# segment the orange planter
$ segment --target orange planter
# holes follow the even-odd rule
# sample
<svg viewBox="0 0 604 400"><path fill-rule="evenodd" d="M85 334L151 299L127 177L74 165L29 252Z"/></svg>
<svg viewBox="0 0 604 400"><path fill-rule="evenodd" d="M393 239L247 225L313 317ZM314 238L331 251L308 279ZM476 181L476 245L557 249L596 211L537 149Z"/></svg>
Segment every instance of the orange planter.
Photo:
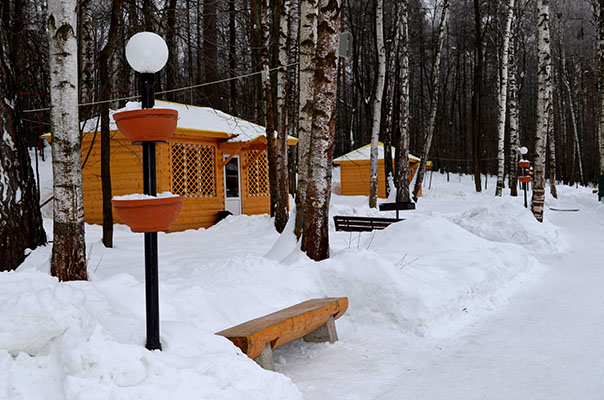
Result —
<svg viewBox="0 0 604 400"><path fill-rule="evenodd" d="M181 210L184 197L181 196L143 199L123 200L113 199L112 204L118 217L122 222L130 227L133 232L152 232L167 231L171 225L177 218Z"/></svg>
<svg viewBox="0 0 604 400"><path fill-rule="evenodd" d="M175 132L177 125L178 111L170 109L141 109L139 110L132 110L115 113L113 117L120 132L134 144L139 144L143 142L166 142Z"/></svg>
<svg viewBox="0 0 604 400"><path fill-rule="evenodd" d="M519 162L519 166L523 168L526 168L530 166L530 161L529 161L524 160Z"/></svg>
<svg viewBox="0 0 604 400"><path fill-rule="evenodd" d="M519 177L519 181L522 183L528 183L532 181L532 178L529 176L521 176L523 177Z"/></svg>

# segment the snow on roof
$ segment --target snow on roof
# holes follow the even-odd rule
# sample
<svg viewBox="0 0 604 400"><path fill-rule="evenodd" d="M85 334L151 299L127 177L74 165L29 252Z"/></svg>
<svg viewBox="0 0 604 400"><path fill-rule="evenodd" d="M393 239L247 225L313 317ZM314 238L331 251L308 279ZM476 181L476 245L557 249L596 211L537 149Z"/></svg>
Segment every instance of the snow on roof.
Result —
<svg viewBox="0 0 604 400"><path fill-rule="evenodd" d="M337 158L332 161L336 163L344 161L357 161L370 160L370 152L371 148L370 144L369 144L362 147L352 151ZM379 142L378 145L378 159L384 159L384 154L383 143ZM409 154L409 160L416 161L420 161L420 159L413 155ZM395 150L393 146L392 149L393 155Z"/></svg>
<svg viewBox="0 0 604 400"><path fill-rule="evenodd" d="M222 132L232 136L228 142L247 142L265 135L265 128L256 124L209 107L201 107L171 102L156 100L154 108L165 108L179 111L177 127L183 129L188 129L200 131ZM118 130L112 115L118 112L138 109L142 108L140 102L128 102L124 108L110 111L110 130ZM97 118L92 118L84 123L84 132L89 132L100 128L100 124L97 129Z"/></svg>

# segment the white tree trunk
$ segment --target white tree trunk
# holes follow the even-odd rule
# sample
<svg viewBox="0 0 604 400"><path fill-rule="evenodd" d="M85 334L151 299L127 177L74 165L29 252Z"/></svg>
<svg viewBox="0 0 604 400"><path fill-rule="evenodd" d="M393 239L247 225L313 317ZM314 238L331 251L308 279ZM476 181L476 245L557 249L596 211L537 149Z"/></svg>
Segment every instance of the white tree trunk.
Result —
<svg viewBox="0 0 604 400"><path fill-rule="evenodd" d="M48 4L49 58L51 81L51 124L52 136L54 215L54 236L51 267L52 274L62 280L87 279L85 249L81 162L78 114L78 89L77 44L76 33L77 25L76 0L50 0Z"/></svg>
<svg viewBox="0 0 604 400"><path fill-rule="evenodd" d="M519 140L519 119L518 98L517 75L517 69L515 47L514 43L512 43L509 48L509 79L508 83L509 89L509 100L508 98L509 114L510 146L510 171L509 178L510 196L517 196L518 182L518 169L520 141Z"/></svg>
<svg viewBox="0 0 604 400"><path fill-rule="evenodd" d="M298 185L296 193L296 235L299 239L303 230L307 188L308 183L309 155L312 133L314 92L315 55L317 38L318 0L300 0L300 36L299 93L298 152Z"/></svg>
<svg viewBox="0 0 604 400"><path fill-rule="evenodd" d="M496 196L501 196L504 184L505 160L505 130L507 107L508 81L509 61L509 45L511 32L511 28L514 12L514 0L509 0L507 17L505 29L502 53L501 74L499 99L498 126L498 148L497 152L498 168L496 190Z"/></svg>
<svg viewBox="0 0 604 400"><path fill-rule="evenodd" d="M370 160L370 179L369 206L373 208L377 207L378 185L378 141L381 123L381 112L386 70L386 52L384 43L383 22L383 0L377 0L376 15L376 46L378 57L378 69L375 94L373 101L373 113Z"/></svg>
<svg viewBox="0 0 604 400"><path fill-rule="evenodd" d="M552 103L551 58L551 48L549 26L549 0L537 0L538 56L538 83L537 116L535 135L533 167L534 165L534 176L531 209L535 217L539 222L543 222L543 212L545 196L545 174L546 140L549 127Z"/></svg>
<svg viewBox="0 0 604 400"><path fill-rule="evenodd" d="M288 69L287 65L288 57L288 23L289 9L291 5L290 0L279 0L279 15L273 17L278 19L279 24L278 33L278 58L277 85L276 89L277 93L277 114L276 123L277 131L276 162L276 171L277 189L279 193L275 211L275 227L280 234L283 231L288 221L288 180L287 127L288 115L286 103L287 99L286 96L288 88Z"/></svg>
<svg viewBox="0 0 604 400"><path fill-rule="evenodd" d="M432 99L427 133L423 149L413 192L413 199L417 201L425 172L436 122L436 116L438 107L440 90L440 69L442 49L445 35L449 8L449 0L444 0L442 12L437 45L432 74Z"/></svg>
<svg viewBox="0 0 604 400"><path fill-rule="evenodd" d="M397 19L400 21L398 26L397 35L400 39L398 43L400 54L398 79L400 87L399 123L400 129L399 141L396 147L395 155L396 159L395 167L396 171L395 185L397 190L396 199L397 202L410 202L409 177L409 114L409 62L408 39L408 0L400 0L398 3L397 14Z"/></svg>
<svg viewBox="0 0 604 400"><path fill-rule="evenodd" d="M308 257L316 261L320 261L329 257L329 208L331 192L332 161L335 132L337 93L337 59L340 31L340 0L321 0L318 18L318 28L316 52L316 70L313 83L315 94L313 103L312 136L310 151L310 164L308 170L308 186L306 196L305 219L301 247Z"/></svg>
<svg viewBox="0 0 604 400"><path fill-rule="evenodd" d="M563 74L563 82L565 87L568 94L570 113L571 119L571 123L573 130L573 140L577 157L580 177L580 183L584 185L584 176L583 171L582 156L579 138L578 125L576 114L576 105L574 100L574 96L570 84L569 79L565 72ZM565 58L563 56L563 61Z"/></svg>

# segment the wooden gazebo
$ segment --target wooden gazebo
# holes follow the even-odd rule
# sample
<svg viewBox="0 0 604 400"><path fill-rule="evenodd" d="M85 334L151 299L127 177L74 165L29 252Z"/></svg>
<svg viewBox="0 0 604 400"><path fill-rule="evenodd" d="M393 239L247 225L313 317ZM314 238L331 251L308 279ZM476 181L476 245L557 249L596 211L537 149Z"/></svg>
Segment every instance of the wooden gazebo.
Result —
<svg viewBox="0 0 604 400"><path fill-rule="evenodd" d="M182 211L171 227L172 232L207 227L216 223L219 211L228 211L233 214L261 214L270 212L270 200L265 128L214 109L161 101L156 101L155 108L168 108L177 110L179 114L177 129L167 144L156 145L157 173L157 193L167 191L185 196ZM141 146L133 145L119 132L111 117L111 176L113 196L143 192ZM100 134L96 132L96 119L86 122L82 141L84 210L86 223L102 224L102 200L100 162ZM139 103L129 103L125 108L120 110L140 108ZM298 140L290 137L287 144L294 145Z"/></svg>

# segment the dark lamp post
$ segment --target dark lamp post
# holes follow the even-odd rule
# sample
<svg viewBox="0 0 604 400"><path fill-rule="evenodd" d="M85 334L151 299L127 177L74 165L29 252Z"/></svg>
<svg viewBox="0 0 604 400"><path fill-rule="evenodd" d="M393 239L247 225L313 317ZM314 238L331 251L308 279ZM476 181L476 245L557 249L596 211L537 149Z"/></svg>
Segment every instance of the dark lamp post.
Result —
<svg viewBox="0 0 604 400"><path fill-rule="evenodd" d="M140 90L142 109L154 107L154 74L164 67L168 58L168 49L166 43L159 35L149 32L141 32L134 35L128 42L126 46L126 57L129 64L134 70L140 73ZM159 330L159 292L157 232L144 232L145 256L145 289L146 309L147 339L146 348L150 350L161 350ZM143 152L143 178L144 194L156 197L156 165L155 142L142 142Z"/></svg>

